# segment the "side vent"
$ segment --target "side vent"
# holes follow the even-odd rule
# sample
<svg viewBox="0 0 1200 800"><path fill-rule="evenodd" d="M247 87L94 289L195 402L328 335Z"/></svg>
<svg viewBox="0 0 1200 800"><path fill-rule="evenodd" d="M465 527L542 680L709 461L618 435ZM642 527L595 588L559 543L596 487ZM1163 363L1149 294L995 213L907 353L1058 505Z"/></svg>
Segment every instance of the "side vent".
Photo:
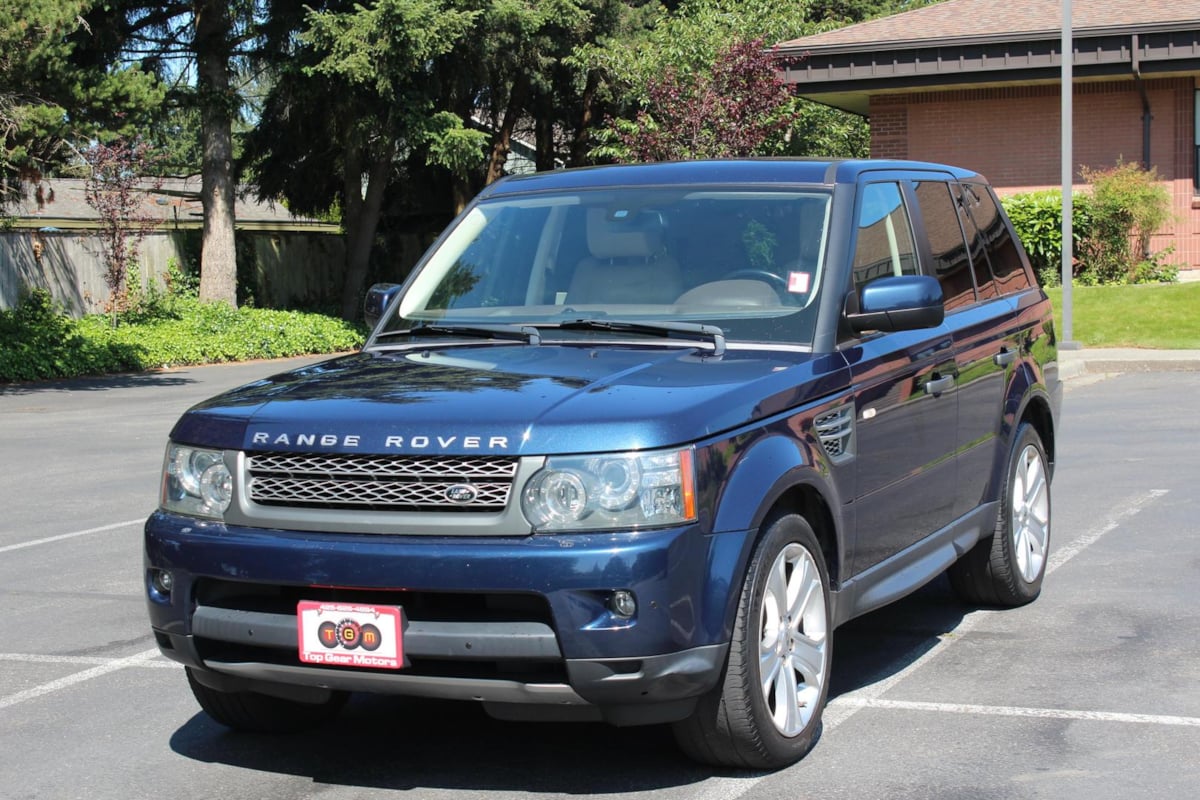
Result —
<svg viewBox="0 0 1200 800"><path fill-rule="evenodd" d="M853 403L848 403L818 416L814 421L814 430L826 453L835 464L845 462L854 456L854 430L855 412Z"/></svg>

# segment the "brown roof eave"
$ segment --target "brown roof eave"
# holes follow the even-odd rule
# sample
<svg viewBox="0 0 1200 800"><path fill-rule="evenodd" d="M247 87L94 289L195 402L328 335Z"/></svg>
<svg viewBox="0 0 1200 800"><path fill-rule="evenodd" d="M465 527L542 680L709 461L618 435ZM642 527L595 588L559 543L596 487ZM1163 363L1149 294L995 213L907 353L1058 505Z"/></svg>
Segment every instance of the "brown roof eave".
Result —
<svg viewBox="0 0 1200 800"><path fill-rule="evenodd" d="M922 49L964 47L1000 44L1061 42L1061 30L1022 32L998 35L961 36L899 40L893 40L883 43L877 41L802 45L803 39L779 44L773 50L780 58L806 56L917 50ZM1165 33L1190 32L1200 33L1200 20L1184 20L1166 23L1074 30L1072 36L1074 49L1078 49L1081 42L1091 39Z"/></svg>
<svg viewBox="0 0 1200 800"><path fill-rule="evenodd" d="M783 72L785 81L796 86L797 93L849 93L935 87L965 83L1024 83L1052 79L1061 72L1061 46L1056 39L998 41L994 39L971 41L962 38L926 41L919 47L857 48L808 52L807 58L784 65ZM1169 74L1200 74L1200 28L1170 32L1148 32L1125 31L1075 40L1073 61L1075 78L1082 80L1132 76L1136 70L1144 77Z"/></svg>

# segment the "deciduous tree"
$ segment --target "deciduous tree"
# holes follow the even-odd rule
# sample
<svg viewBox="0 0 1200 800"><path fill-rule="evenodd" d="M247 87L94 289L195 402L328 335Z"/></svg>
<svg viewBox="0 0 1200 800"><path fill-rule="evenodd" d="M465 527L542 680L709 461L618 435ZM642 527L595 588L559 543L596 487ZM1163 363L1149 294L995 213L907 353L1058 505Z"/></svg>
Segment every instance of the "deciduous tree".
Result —
<svg viewBox="0 0 1200 800"><path fill-rule="evenodd" d="M85 184L85 200L96 211L100 226L100 246L105 268L104 279L109 290L108 307L115 323L116 315L125 309L128 292L127 277L130 265L136 263L141 242L148 233L162 221L161 215L147 211L145 203L148 192L158 191L162 179L142 177L153 172L154 155L146 143L118 137L110 143L95 142L81 153L89 169Z"/></svg>

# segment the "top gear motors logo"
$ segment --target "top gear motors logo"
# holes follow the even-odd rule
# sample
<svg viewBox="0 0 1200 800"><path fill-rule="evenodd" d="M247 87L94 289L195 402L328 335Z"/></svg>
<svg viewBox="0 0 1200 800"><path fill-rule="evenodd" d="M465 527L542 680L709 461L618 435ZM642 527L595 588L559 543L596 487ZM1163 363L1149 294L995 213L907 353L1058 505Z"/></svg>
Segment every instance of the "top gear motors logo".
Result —
<svg viewBox="0 0 1200 800"><path fill-rule="evenodd" d="M347 618L338 622L326 621L321 623L318 627L318 637L322 645L329 649L341 648L350 651L360 648L366 651L376 651L382 643L382 635L380 629L372 624L361 625L353 619Z"/></svg>

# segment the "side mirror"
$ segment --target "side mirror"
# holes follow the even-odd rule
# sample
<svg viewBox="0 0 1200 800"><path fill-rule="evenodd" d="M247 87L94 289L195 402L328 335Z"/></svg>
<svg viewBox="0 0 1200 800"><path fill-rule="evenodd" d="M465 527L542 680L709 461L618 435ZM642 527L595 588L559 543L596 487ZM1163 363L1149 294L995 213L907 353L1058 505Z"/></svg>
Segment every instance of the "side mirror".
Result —
<svg viewBox="0 0 1200 800"><path fill-rule="evenodd" d="M855 333L873 330L886 332L936 327L942 323L945 313L941 285L935 278L923 275L904 275L883 277L870 282L862 288L857 298L857 311L850 311L855 299L853 295L848 298L846 321Z"/></svg>
<svg viewBox="0 0 1200 800"><path fill-rule="evenodd" d="M381 283L371 286L366 295L364 302L364 318L367 325L373 329L383 315L391 301L395 298L401 288L401 284L389 283Z"/></svg>

